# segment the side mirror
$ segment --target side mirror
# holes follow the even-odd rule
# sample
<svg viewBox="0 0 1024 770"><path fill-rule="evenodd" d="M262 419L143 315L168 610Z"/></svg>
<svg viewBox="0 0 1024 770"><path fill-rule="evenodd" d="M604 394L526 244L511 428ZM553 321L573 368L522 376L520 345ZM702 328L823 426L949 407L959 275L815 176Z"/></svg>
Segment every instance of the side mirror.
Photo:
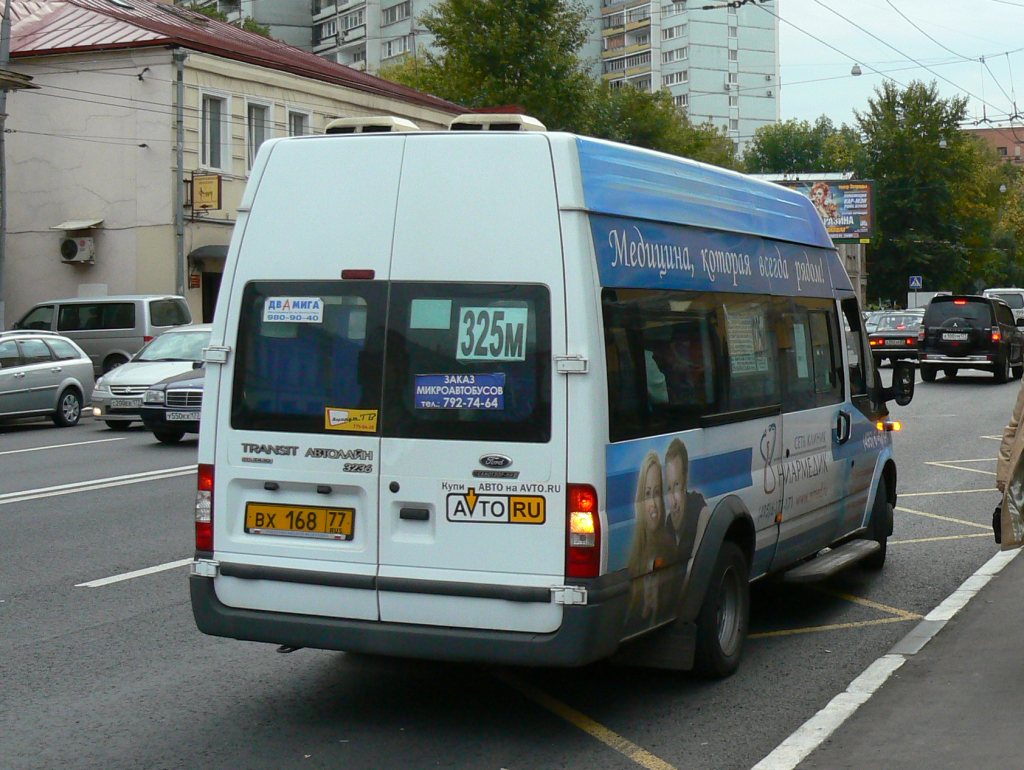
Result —
<svg viewBox="0 0 1024 770"><path fill-rule="evenodd" d="M912 401L915 384L915 366L907 361L898 361L893 364L892 386L885 389L885 400L893 399L900 406L906 406Z"/></svg>
<svg viewBox="0 0 1024 770"><path fill-rule="evenodd" d="M1024 316L1022 316L1015 319L1015 325L1018 327L1024 327ZM15 323L15 328L17 328L17 326Z"/></svg>

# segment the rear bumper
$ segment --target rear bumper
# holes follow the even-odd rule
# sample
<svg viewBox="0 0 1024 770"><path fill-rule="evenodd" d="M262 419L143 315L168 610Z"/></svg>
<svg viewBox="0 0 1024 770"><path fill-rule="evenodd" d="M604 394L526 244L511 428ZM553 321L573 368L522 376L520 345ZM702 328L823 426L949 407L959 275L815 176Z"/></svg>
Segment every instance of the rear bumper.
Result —
<svg viewBox="0 0 1024 770"><path fill-rule="evenodd" d="M995 364L996 355L991 353L967 356L951 356L934 353L921 353L918 357L919 363L923 366L960 366L985 369L992 368Z"/></svg>
<svg viewBox="0 0 1024 770"><path fill-rule="evenodd" d="M235 608L223 604L217 597L213 578L193 574L190 578L190 592L194 618L200 631L210 635L296 647L305 647L400 657L513 665L570 667L584 665L611 655L618 647L629 600L628 583L624 578L611 581L573 581L593 584L595 589L590 595L602 597L585 605L564 607L562 626L551 634L524 633L353 620Z"/></svg>

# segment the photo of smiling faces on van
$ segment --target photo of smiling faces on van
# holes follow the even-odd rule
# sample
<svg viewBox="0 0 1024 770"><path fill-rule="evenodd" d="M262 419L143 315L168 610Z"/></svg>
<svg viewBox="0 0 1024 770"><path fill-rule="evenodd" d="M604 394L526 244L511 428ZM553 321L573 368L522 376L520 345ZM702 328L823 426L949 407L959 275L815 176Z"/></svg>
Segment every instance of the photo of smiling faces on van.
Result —
<svg viewBox="0 0 1024 770"><path fill-rule="evenodd" d="M655 621L658 608L659 583L662 579L661 570L670 555L670 541L665 530L665 509L663 491L662 469L658 454L653 450L646 453L639 472L635 500L635 527L629 562L629 571L633 580L626 626L638 630L650 625Z"/></svg>
<svg viewBox="0 0 1024 770"><path fill-rule="evenodd" d="M668 562L671 568L665 578L666 588L659 592L658 620L674 616L674 606L685 575L687 563L691 559L699 519L707 504L702 494L688 490L689 472L688 452L684 443L678 439L673 439L666 450L664 461L665 517L664 525L669 551Z"/></svg>

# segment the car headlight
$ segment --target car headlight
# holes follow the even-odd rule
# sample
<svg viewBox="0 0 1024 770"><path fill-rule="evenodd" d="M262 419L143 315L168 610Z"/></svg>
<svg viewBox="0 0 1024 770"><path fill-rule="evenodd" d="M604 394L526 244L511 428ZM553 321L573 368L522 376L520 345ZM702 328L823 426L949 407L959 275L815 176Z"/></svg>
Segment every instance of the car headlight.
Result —
<svg viewBox="0 0 1024 770"><path fill-rule="evenodd" d="M111 392L109 386L104 382L102 377L95 381L94 392L93 390L94 395L101 395L110 396Z"/></svg>
<svg viewBox="0 0 1024 770"><path fill-rule="evenodd" d="M163 404L165 401L165 392L161 390L147 390L143 397L143 403L150 404Z"/></svg>

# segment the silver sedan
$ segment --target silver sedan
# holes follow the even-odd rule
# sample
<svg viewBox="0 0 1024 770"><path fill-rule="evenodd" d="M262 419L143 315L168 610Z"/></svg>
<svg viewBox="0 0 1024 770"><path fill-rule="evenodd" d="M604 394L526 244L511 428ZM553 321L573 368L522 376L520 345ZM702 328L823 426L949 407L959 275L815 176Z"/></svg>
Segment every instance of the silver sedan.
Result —
<svg viewBox="0 0 1024 770"><path fill-rule="evenodd" d="M0 418L49 416L58 427L72 427L79 422L83 408L90 399L94 383L94 375L91 360L73 341L52 332L20 330L0 333Z"/></svg>

